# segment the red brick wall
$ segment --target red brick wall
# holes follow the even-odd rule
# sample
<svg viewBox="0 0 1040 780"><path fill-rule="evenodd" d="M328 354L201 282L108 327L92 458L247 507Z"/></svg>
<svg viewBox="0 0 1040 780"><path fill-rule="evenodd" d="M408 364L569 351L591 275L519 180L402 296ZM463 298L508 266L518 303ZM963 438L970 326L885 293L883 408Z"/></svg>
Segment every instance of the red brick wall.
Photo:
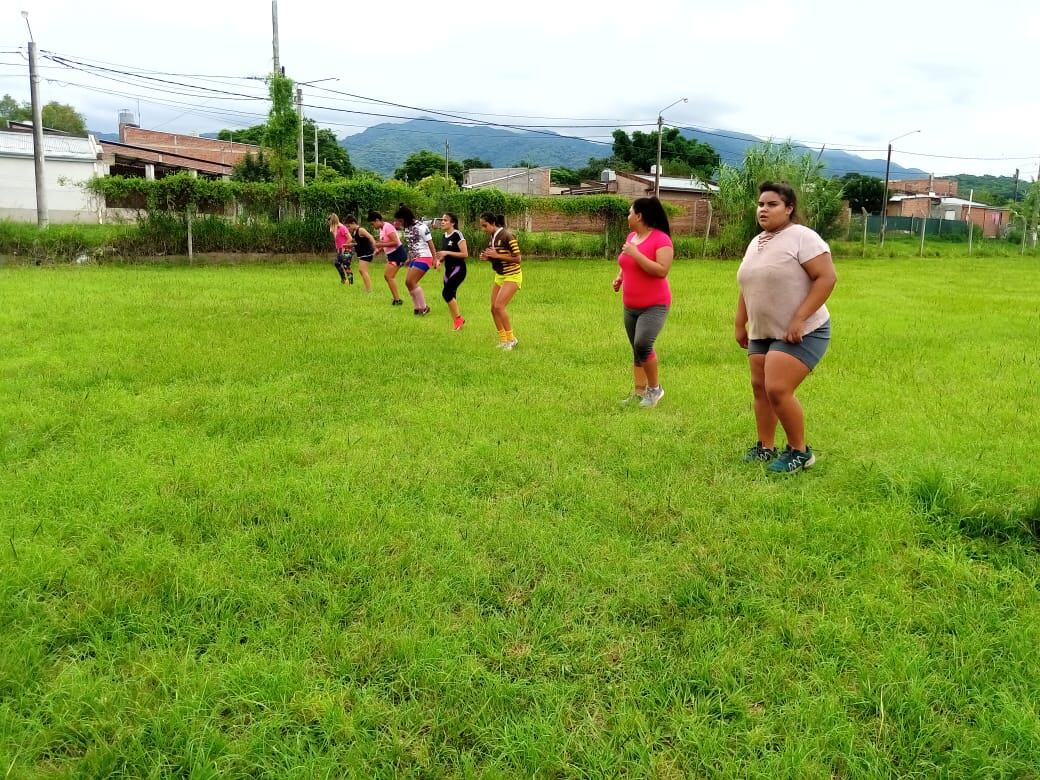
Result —
<svg viewBox="0 0 1040 780"><path fill-rule="evenodd" d="M197 159L205 160L231 166L243 159L247 153L257 154L259 147L253 145L143 129L127 125L120 125L120 138L122 142L146 147Z"/></svg>
<svg viewBox="0 0 1040 780"><path fill-rule="evenodd" d="M568 232L601 233L605 231L605 218L596 215L580 214L573 215L554 213L536 213L531 215L529 229L536 232Z"/></svg>
<svg viewBox="0 0 1040 780"><path fill-rule="evenodd" d="M891 193L922 194L927 194L931 192L943 197L956 197L958 190L958 184L955 179L930 179L896 180L890 182L889 188Z"/></svg>
<svg viewBox="0 0 1040 780"><path fill-rule="evenodd" d="M932 202L930 198L915 198L913 199L905 199L889 205L888 216L916 217L920 218L929 216Z"/></svg>

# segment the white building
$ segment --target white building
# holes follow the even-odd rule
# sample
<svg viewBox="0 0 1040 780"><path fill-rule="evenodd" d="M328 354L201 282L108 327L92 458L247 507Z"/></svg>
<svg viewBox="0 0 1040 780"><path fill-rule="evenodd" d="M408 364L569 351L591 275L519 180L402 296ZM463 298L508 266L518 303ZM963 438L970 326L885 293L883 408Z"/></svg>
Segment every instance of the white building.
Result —
<svg viewBox="0 0 1040 780"><path fill-rule="evenodd" d="M87 191L83 185L94 176L104 175L107 171L102 159L102 148L92 135L85 138L46 134L43 138L45 159L44 170L49 218L52 223L101 222L103 201ZM36 222L37 216L33 137L30 132L0 131L0 218L24 222Z"/></svg>

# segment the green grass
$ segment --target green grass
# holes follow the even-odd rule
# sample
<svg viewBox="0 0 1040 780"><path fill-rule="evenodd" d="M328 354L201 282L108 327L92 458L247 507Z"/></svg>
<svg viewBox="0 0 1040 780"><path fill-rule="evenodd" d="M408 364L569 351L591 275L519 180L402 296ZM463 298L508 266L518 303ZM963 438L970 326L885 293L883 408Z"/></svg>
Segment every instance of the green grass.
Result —
<svg viewBox="0 0 1040 780"><path fill-rule="evenodd" d="M427 285L434 314L425 320L337 283L331 266L7 268L0 272L0 774L12 777L397 777L485 776L1036 777L1040 766L1040 603L1036 311L1040 280L1032 260L840 261L832 350L801 392L819 462L812 472L777 481L738 461L754 434L745 361L731 338L735 263L680 263L671 275L676 304L658 345L667 397L653 412L619 410L629 379L627 350L609 262L531 263L512 310L521 347L512 354L492 349L487 269L475 267L460 294L468 326L454 334L433 280Z"/></svg>

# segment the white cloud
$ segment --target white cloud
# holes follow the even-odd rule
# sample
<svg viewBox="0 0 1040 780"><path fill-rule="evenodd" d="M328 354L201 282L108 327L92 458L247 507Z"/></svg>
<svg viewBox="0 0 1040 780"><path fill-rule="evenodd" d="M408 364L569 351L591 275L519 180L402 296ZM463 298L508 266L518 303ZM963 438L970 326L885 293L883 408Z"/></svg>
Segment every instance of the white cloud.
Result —
<svg viewBox="0 0 1040 780"><path fill-rule="evenodd" d="M963 0L936 6L883 0L868 6L815 0L731 0L725 4L669 0L648 4L528 0L520 5L462 0L440 6L408 0L380 6L285 0L280 4L281 59L291 76L303 81L336 75L332 88L416 106L538 116L595 117L652 121L661 107L684 95L691 99L667 114L674 122L881 150L890 138L913 128L924 131L897 148L971 157L1040 152L1033 130L1040 112L1036 91L1023 89L1040 35L1040 19L1031 0L1009 0L994 8ZM263 0L218 3L184 0L172 6L138 3L104 7L66 0L24 0L42 49L171 72L260 76L271 68L270 2ZM255 117L218 114L217 109L264 113L263 103L205 100L166 94L141 103L146 123L189 132L253 123ZM118 108L137 106L134 98L100 94L50 81L44 84L44 96L78 105L96 129L113 129ZM925 160L896 152L896 161L947 173L963 170L1006 173L1026 164L1014 161ZM0 49L23 45L25 29L12 3L0 13ZM60 70L45 70L45 76L125 94L154 92ZM339 112L312 111L342 135L382 119ZM410 113L351 102L310 88L307 102L378 113ZM27 79L14 68L0 68L0 91L27 98Z"/></svg>

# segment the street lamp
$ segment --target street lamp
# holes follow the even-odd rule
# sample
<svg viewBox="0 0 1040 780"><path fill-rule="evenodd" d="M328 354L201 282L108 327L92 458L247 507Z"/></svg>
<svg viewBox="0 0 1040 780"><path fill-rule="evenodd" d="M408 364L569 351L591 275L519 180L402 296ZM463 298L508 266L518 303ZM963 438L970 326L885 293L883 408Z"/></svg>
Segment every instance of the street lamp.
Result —
<svg viewBox="0 0 1040 780"><path fill-rule="evenodd" d="M887 214L889 183L890 166L892 153L893 149L892 145L895 141L913 134L922 132L920 130L914 130L903 134L888 141L883 204L882 202L882 211L880 237L879 243L883 246L884 242L887 223Z"/></svg>
<svg viewBox="0 0 1040 780"><path fill-rule="evenodd" d="M659 198L662 146L663 124L663 113L678 104L688 102L688 98L684 97L663 108L659 113L657 124L658 126L658 133L657 152L655 172L655 179L654 196Z"/></svg>

